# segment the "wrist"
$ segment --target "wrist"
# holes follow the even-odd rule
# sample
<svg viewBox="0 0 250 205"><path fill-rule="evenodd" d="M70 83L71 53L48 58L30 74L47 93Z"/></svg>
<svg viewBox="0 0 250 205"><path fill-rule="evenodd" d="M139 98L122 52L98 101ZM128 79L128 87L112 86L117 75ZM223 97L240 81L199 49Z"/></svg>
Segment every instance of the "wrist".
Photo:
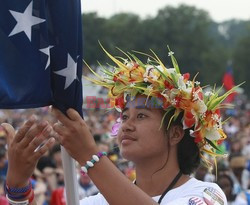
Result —
<svg viewBox="0 0 250 205"><path fill-rule="evenodd" d="M30 181L29 179L24 181L19 181L14 179L16 178L12 177L11 177L7 175L6 180L6 184L10 187L21 188L25 187L29 185Z"/></svg>
<svg viewBox="0 0 250 205"><path fill-rule="evenodd" d="M81 165L79 166L83 166L87 163L85 162L89 160L93 157L91 156L99 152L98 148L95 146L93 148L89 149L89 150L88 152L84 152L84 154L79 158L78 163Z"/></svg>

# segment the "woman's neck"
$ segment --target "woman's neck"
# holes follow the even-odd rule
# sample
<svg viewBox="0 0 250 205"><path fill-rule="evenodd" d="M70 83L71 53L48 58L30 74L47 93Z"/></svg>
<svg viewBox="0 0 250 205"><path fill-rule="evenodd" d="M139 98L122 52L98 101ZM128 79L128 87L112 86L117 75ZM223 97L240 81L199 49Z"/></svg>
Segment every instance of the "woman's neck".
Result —
<svg viewBox="0 0 250 205"><path fill-rule="evenodd" d="M136 163L136 183L138 187L139 187L150 196L154 196L161 195L170 184L172 181L176 176L180 170L176 159L171 158L171 154L168 158L164 159L146 159L140 162L141 163ZM180 185L182 184L178 183L181 181L183 177L181 177L178 181L174 187L179 184Z"/></svg>

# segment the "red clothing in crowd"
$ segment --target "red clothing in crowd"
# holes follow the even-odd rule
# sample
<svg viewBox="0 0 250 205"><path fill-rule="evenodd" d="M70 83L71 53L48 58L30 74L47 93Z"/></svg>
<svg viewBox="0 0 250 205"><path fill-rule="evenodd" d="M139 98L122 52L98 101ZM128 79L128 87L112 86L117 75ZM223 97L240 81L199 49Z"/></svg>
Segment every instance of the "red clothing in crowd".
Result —
<svg viewBox="0 0 250 205"><path fill-rule="evenodd" d="M60 187L62 188L59 188L53 191L52 194L51 198L50 205L66 205L66 203L64 191L64 187Z"/></svg>
<svg viewBox="0 0 250 205"><path fill-rule="evenodd" d="M0 196L0 205L9 205L8 201L7 200L4 196Z"/></svg>

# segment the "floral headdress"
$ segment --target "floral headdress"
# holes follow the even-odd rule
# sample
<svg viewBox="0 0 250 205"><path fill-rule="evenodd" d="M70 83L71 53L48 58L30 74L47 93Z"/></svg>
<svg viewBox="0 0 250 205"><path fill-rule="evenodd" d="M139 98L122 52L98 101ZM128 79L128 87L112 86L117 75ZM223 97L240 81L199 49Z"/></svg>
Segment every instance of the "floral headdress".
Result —
<svg viewBox="0 0 250 205"><path fill-rule="evenodd" d="M166 68L165 66L153 51L151 50L153 56L139 52L135 52L141 54L148 56L148 59L146 65L133 54L129 53L128 54L119 49L126 57L126 59L120 57L116 58L109 53L101 46L105 52L116 65L111 67L112 70L102 67L103 76L99 75L95 72L87 65L89 68L98 79L86 78L94 83L105 87L109 90L108 95L110 99L111 105L119 111L123 109L126 103L126 97L134 98L138 94L162 99L162 109L166 111L164 118L170 110L174 110L174 114L170 119L169 123L177 118L182 111L183 115L182 121L184 129L190 128L190 133L199 148L203 159L203 152L204 152L214 157L224 155L223 151L220 150L218 145L227 137L222 128L222 124L223 124L220 113L220 109L230 107L228 104L223 104L223 102L228 95L235 91L235 87L221 96L219 94L221 91L222 87L217 90L214 88L210 91L204 92L199 82L194 79L190 80L190 76L189 73L181 74L178 64L173 54L175 54L169 49L168 55L171 59L174 68Z"/></svg>

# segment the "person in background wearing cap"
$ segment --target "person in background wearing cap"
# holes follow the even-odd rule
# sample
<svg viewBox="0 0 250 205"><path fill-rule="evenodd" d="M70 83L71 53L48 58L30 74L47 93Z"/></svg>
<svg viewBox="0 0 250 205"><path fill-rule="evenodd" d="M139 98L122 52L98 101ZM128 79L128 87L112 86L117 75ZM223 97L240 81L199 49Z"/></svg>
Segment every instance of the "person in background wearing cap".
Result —
<svg viewBox="0 0 250 205"><path fill-rule="evenodd" d="M133 183L122 174L107 157L105 152L100 152L86 123L76 111L72 109L67 110L67 116L55 108L51 111L59 122L53 125L54 136L65 148L68 152L81 166L82 172L90 177L101 193L84 199L80 201L80 205L154 205L158 204L165 205L188 205L192 204L227 205L227 199L222 191L216 183L203 182L189 176L199 165L201 160L207 163L204 153L212 157L223 156L217 145L224 140L226 136L222 129L222 125L220 113L220 108L225 106L220 104L231 91L220 97L216 91L212 90L208 93L204 93L198 81L189 79L189 74L181 74L173 52L169 52L174 68L167 69L156 56L150 57L146 64L133 55L129 56L121 61L115 58L105 51L110 58L116 63L117 67L112 67L110 71L104 68L105 76L97 80L91 79L95 83L108 88L111 105L121 112L121 118L116 125L117 139L122 156L128 160L134 162L136 170L136 179ZM9 168L6 182L8 200L16 203L35 204L32 192L29 188L29 178L34 170L37 161L52 145L55 141L51 138L52 128L47 122L38 123L32 116L17 132L8 124L2 124L7 133L8 144ZM49 139L39 150L35 150L45 139ZM13 193L12 187L17 188L18 194ZM21 191L26 189L25 194Z"/></svg>

